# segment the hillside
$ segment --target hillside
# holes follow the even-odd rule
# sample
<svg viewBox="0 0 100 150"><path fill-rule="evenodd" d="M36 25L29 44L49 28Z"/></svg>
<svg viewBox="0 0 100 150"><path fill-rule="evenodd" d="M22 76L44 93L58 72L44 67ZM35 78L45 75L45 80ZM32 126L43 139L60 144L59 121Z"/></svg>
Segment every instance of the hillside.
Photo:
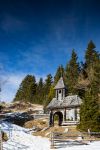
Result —
<svg viewBox="0 0 100 150"><path fill-rule="evenodd" d="M3 104L0 104L3 106L2 111L3 113L12 112L22 112L37 113L43 113L43 106L38 104L33 104L29 102L20 101L16 101L16 102L7 103Z"/></svg>

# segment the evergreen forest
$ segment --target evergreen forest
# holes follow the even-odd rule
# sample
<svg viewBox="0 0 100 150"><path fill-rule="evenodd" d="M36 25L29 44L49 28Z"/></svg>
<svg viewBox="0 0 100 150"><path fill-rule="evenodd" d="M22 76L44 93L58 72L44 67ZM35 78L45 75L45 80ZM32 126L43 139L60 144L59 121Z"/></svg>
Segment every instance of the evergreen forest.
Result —
<svg viewBox="0 0 100 150"><path fill-rule="evenodd" d="M87 131L88 127L94 131L100 131L100 53L96 50L96 46L92 40L88 43L85 53L84 58L84 62L78 62L78 56L74 49L72 51L71 57L69 61L65 66L61 65L59 65L54 76L50 74L46 75L45 82L41 77L38 82L36 82L36 78L34 75L30 75L28 74L22 81L16 93L15 97L13 101L22 101L29 102L37 104L41 104L45 107L43 108L46 109L46 107L55 95L54 87L61 76L63 77L66 86L68 91L67 92L68 95L79 95L81 99L82 97L83 102L81 106L80 113L81 118L80 119L80 123L77 127L82 130Z"/></svg>

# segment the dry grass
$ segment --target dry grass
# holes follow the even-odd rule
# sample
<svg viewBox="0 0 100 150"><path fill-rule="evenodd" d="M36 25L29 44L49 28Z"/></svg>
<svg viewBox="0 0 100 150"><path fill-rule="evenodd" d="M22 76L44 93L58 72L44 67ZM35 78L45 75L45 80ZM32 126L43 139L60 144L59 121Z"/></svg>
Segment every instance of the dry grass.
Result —
<svg viewBox="0 0 100 150"><path fill-rule="evenodd" d="M66 138L70 139L69 138L73 140L75 140L79 138L80 140L81 138L81 132L78 131L76 127L77 126L58 126L56 121L56 123L55 123L54 127L48 127L48 119L36 119L38 120L34 120L26 122L24 126L27 128L32 128L34 126L40 129L39 131L31 133L35 136L40 136L50 138L52 132L66 133L66 136L73 136L71 137L67 137L65 138L68 139ZM84 136L84 140L88 140L86 141L90 140L90 139L89 135L82 135ZM97 138L91 137L91 140L97 140Z"/></svg>
<svg viewBox="0 0 100 150"><path fill-rule="evenodd" d="M73 132L77 132L76 126L71 126L73 127L69 126L58 126L56 121L56 123L55 123L54 127L50 127L49 129L48 124L48 119L36 119L38 120L34 120L26 122L24 126L27 128L32 128L34 126L41 129L39 130L41 131L33 132L33 135L38 136L46 137L50 138L51 131L52 132L58 132L63 133L67 132L67 130L68 128L68 131Z"/></svg>
<svg viewBox="0 0 100 150"><path fill-rule="evenodd" d="M82 139L82 135L84 137L83 141L87 141L92 140L90 141L95 140L100 140L100 138L96 138L92 136L91 138L88 134L81 135L83 134L81 132L77 130L76 126L58 126L56 121L54 127L50 127L49 129L48 124L48 119L36 119L38 120L34 120L26 122L25 125L26 128L32 128L34 126L38 128L40 128L40 130L36 132L31 133L35 136L40 136L49 138L51 137L51 133L53 132L66 133L62 135L62 139L66 138L65 139L80 140ZM66 136L66 137L64 136L65 134Z"/></svg>
<svg viewBox="0 0 100 150"><path fill-rule="evenodd" d="M2 137L3 141L7 141L8 139L7 133L3 132L2 133Z"/></svg>
<svg viewBox="0 0 100 150"><path fill-rule="evenodd" d="M51 131L52 132L59 132L63 133L65 129L65 127L63 128L64 127L55 126L53 127L51 127L44 130L44 129L40 131L33 133L33 135L37 136L41 136L50 138Z"/></svg>
<svg viewBox="0 0 100 150"><path fill-rule="evenodd" d="M34 126L42 129L48 126L48 120L46 119L35 119L37 120L32 120L25 123L24 127L27 128L32 128Z"/></svg>
<svg viewBox="0 0 100 150"><path fill-rule="evenodd" d="M43 106L38 104L33 104L28 102L20 101L15 101L17 102L13 102L8 104L6 103L5 103L1 105L5 108L3 108L3 112L33 112L34 113L39 110L43 110Z"/></svg>

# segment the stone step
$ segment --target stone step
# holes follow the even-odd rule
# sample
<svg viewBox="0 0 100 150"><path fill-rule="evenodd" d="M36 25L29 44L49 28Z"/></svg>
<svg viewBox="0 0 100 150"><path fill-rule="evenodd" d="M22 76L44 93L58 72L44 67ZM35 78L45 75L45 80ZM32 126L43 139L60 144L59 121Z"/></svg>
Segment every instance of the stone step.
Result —
<svg viewBox="0 0 100 150"><path fill-rule="evenodd" d="M77 121L65 121L67 122L63 122L62 125L76 125L80 123Z"/></svg>

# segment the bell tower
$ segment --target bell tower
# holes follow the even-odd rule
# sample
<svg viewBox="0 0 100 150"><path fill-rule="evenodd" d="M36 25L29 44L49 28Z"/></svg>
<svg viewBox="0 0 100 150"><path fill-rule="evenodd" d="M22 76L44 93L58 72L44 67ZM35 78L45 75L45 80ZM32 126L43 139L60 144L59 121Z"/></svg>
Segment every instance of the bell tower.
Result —
<svg viewBox="0 0 100 150"><path fill-rule="evenodd" d="M54 88L56 91L56 99L60 101L64 100L64 99L66 95L66 88L64 84L63 78L61 77Z"/></svg>

